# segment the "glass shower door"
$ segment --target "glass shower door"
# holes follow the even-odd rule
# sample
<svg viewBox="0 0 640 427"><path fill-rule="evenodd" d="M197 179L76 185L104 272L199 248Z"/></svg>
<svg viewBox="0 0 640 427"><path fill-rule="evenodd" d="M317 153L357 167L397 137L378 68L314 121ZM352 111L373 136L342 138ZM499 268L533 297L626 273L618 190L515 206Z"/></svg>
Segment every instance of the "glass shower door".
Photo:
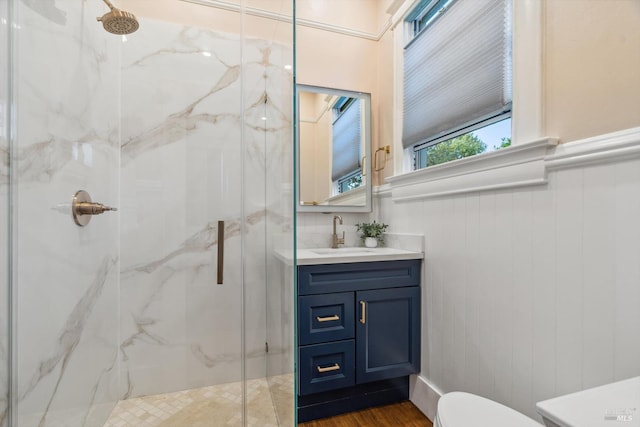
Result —
<svg viewBox="0 0 640 427"><path fill-rule="evenodd" d="M266 27L245 22L244 0L235 11L179 2L138 14L140 29L125 37L107 33L95 19L108 11L101 0L69 0L35 1L9 0L0 4L0 14L8 19L0 37L7 60L1 95L4 138L0 137L0 230L10 229L0 240L0 267L8 272L0 281L0 303L12 309L0 312L0 379L11 376L11 393L5 393L0 382L0 427L63 426L102 426L118 402L125 400L125 411L145 396L157 396L164 404L157 425L291 425L293 420L292 339L273 345L280 352L278 369L267 370L268 329L293 331L290 292L282 286L274 249L291 248L293 241L291 106L292 92L290 25L265 14ZM119 209L73 221L72 198L84 189L94 201ZM268 313L267 295L275 288L288 300L290 317ZM269 385L277 384L284 411L272 411ZM197 27L207 13L222 27ZM266 35L244 33L259 26ZM280 32L280 40L264 39ZM268 372L277 382L267 383ZM2 397L11 395L7 406Z"/></svg>
<svg viewBox="0 0 640 427"><path fill-rule="evenodd" d="M119 262L118 215L113 211L95 217L85 226L75 225L71 210L72 199L78 190L87 190L94 201L119 207L118 169L119 165L119 83L118 40L91 24L102 8L91 2L34 2L10 1L7 25L11 33L10 82L13 97L11 117L12 157L12 266L12 347L13 361L12 426L96 425L109 413L118 395L118 288Z"/></svg>
<svg viewBox="0 0 640 427"><path fill-rule="evenodd" d="M9 129L8 125L9 117L8 111L9 105L9 66L8 61L2 61L0 65L0 427L8 427L8 409L9 365L8 355L9 347L9 261L9 246L10 242L9 225ZM5 25L0 28L0 58L7 58L9 51L8 41L9 37L9 27ZM9 22L9 11L7 2L0 2L0 22Z"/></svg>
<svg viewBox="0 0 640 427"><path fill-rule="evenodd" d="M242 189L241 39L239 34L222 34L191 26L189 22L178 23L140 18L140 27L122 46L121 221L121 377L127 398L222 385L209 391L217 397L210 400L202 417L215 415L220 426L242 416L243 259L242 255L243 235ZM238 32L241 18L237 15Z"/></svg>
<svg viewBox="0 0 640 427"><path fill-rule="evenodd" d="M13 426L101 426L118 400L219 385L195 416L214 419L216 423L241 425L243 417L242 241L243 231L241 155L241 35L228 36L168 22L141 20L141 29L126 38L106 33L94 18L106 12L101 2L13 2L13 80L15 127L13 158L13 233L15 238L13 270ZM95 201L120 208L92 218L90 223L80 227L71 219L71 197L79 190L87 190ZM185 414L187 404L164 418L169 423Z"/></svg>

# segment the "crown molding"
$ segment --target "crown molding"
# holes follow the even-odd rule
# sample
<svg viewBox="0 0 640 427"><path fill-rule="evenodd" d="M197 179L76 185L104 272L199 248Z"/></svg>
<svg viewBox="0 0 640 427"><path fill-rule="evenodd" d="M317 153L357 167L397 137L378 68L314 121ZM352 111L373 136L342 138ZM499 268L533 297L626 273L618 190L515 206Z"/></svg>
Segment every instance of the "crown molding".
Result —
<svg viewBox="0 0 640 427"><path fill-rule="evenodd" d="M284 22L291 23L294 21L291 16L274 12L264 9L252 7L241 8L241 6L237 4L221 0L179 0L181 1L225 10L240 13L242 8L247 15ZM355 37L378 42L391 27L391 20L387 21L380 30L376 33L354 30L346 27L328 24L313 20L300 18L295 20L297 25L329 32Z"/></svg>

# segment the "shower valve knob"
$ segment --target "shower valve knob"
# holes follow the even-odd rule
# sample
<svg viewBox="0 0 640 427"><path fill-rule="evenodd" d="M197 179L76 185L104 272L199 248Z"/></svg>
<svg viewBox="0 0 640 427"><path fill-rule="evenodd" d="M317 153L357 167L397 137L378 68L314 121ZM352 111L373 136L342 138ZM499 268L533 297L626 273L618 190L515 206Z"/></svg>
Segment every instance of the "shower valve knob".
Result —
<svg viewBox="0 0 640 427"><path fill-rule="evenodd" d="M117 208L113 208L99 203L95 203L91 202L91 203L82 202L76 204L75 208L75 212L81 215L98 215L103 213L106 211L117 211Z"/></svg>
<svg viewBox="0 0 640 427"><path fill-rule="evenodd" d="M79 226L84 226L88 224L92 216L101 214L107 211L117 211L117 208L110 207L99 203L92 202L89 194L85 190L76 191L72 201L72 215L75 223Z"/></svg>

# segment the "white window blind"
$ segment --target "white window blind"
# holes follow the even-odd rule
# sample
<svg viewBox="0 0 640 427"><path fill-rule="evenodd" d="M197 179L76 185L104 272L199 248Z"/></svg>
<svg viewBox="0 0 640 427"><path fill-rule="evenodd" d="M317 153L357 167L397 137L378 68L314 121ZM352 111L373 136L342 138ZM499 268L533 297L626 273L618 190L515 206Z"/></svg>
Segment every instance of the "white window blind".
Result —
<svg viewBox="0 0 640 427"><path fill-rule="evenodd" d="M403 144L405 148L415 144L429 141L487 118L510 110L512 98L511 73L511 19L510 0L458 0L451 3L447 10L427 27L404 49L404 107Z"/></svg>
<svg viewBox="0 0 640 427"><path fill-rule="evenodd" d="M332 180L334 181L356 170L360 167L361 146L361 122L360 101L356 99L342 113L333 123L332 131L333 135L332 152Z"/></svg>

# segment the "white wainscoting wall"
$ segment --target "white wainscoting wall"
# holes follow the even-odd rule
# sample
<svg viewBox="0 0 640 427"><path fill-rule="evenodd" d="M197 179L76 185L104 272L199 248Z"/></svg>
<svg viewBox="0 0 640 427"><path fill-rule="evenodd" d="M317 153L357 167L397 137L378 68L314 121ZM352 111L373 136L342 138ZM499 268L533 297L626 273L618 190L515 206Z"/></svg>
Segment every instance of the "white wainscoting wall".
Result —
<svg viewBox="0 0 640 427"><path fill-rule="evenodd" d="M432 418L438 392L467 391L498 401L539 420L534 402L640 374L640 166L640 127L618 133L559 145L545 157L546 184L481 191L394 202L394 187L377 193L375 211L377 220L390 224L390 232L411 232L425 234L426 251L424 267L422 337L422 371L414 386L414 401Z"/></svg>

